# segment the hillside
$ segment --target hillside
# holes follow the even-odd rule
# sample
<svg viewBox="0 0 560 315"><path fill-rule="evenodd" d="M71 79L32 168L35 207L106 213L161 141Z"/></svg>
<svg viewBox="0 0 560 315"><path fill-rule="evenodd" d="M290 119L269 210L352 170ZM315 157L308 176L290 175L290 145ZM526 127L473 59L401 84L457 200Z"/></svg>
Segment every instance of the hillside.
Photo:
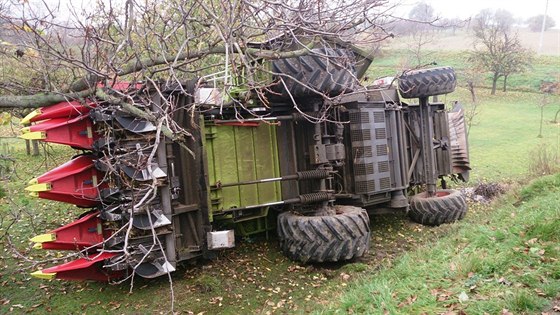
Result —
<svg viewBox="0 0 560 315"><path fill-rule="evenodd" d="M464 31L458 31L454 34L450 31L433 32L433 40L422 47L426 50L443 51L459 51L472 49L474 38L471 33ZM541 55L547 55L560 56L560 29L550 29L545 32L543 39L543 46L541 51ZM523 46L537 52L539 47L540 33L532 32L525 28L519 28L517 31ZM407 49L413 41L412 36L398 36L387 41L386 48L391 49ZM560 64L556 66L560 67Z"/></svg>

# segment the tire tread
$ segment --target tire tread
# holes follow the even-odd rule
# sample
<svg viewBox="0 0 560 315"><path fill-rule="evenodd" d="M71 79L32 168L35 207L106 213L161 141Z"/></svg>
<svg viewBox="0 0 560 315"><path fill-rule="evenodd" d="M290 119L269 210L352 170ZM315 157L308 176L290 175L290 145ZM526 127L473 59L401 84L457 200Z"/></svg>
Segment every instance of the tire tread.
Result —
<svg viewBox="0 0 560 315"><path fill-rule="evenodd" d="M427 197L426 192L412 196L410 200L410 208L408 214L411 219L416 222L421 224L435 226L447 223L451 223L462 219L465 217L467 210L467 205L464 197L458 190L440 190L440 192L446 192L450 193L441 197Z"/></svg>
<svg viewBox="0 0 560 315"><path fill-rule="evenodd" d="M303 262L321 262L346 260L363 256L369 248L370 237L369 218L366 211L360 208L349 206L338 206L345 210L341 213L333 216L301 216L291 212L286 212L279 215L278 220L278 234L281 248L285 255L291 259Z"/></svg>
<svg viewBox="0 0 560 315"><path fill-rule="evenodd" d="M454 91L457 83L455 72L452 67L439 67L437 68L423 69L410 71L399 78L399 91L402 97L407 98L419 98L450 93Z"/></svg>

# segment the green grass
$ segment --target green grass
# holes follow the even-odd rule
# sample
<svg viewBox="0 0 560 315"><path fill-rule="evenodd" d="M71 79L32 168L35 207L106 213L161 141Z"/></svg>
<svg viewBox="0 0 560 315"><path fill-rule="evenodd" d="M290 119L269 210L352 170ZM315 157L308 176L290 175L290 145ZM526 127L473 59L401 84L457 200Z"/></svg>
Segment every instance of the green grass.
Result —
<svg viewBox="0 0 560 315"><path fill-rule="evenodd" d="M482 211L470 216L466 222L460 223L458 231L403 256L391 267L383 269L377 273L364 277L345 292L320 313L417 314L423 313L434 314L461 310L468 314L497 314L506 309L515 314L528 313L533 314L538 313L560 294L560 206L557 199L560 194L560 173L539 179L522 189L519 200L512 194L500 201L499 206L492 210Z"/></svg>
<svg viewBox="0 0 560 315"><path fill-rule="evenodd" d="M473 181L499 181L524 178L528 176L528 170L536 150L543 145L554 151L559 153L560 143L560 124L551 123L555 113L560 107L560 97L554 96L554 102L545 108L542 138L538 138L540 122L540 114L537 105L542 95L533 93L511 92L504 93L499 92L494 96L489 95L488 90L481 90L478 109L479 113L475 118L469 137L469 146ZM468 106L470 106L466 90L452 95Z"/></svg>

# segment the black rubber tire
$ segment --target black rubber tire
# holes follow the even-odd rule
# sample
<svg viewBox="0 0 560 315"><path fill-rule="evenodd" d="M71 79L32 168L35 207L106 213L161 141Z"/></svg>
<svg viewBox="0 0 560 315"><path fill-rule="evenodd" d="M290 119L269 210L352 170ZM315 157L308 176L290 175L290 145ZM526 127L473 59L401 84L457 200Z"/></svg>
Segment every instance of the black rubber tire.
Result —
<svg viewBox="0 0 560 315"><path fill-rule="evenodd" d="M277 93L281 94L281 99L290 99L290 95L295 98L310 97L321 97L321 93L330 96L336 96L346 92L351 92L355 87L359 83L356 78L356 72L352 64L354 60L354 53L345 49L319 48L321 49L314 49L307 55L291 58L280 59L272 62L272 71L277 74L273 80L278 83L272 89ZM285 86L280 80L283 79Z"/></svg>
<svg viewBox="0 0 560 315"><path fill-rule="evenodd" d="M454 92L457 82L455 73L452 67L439 67L437 68L415 70L408 72L399 78L398 84L401 96L408 99L426 97Z"/></svg>
<svg viewBox="0 0 560 315"><path fill-rule="evenodd" d="M408 213L409 217L415 222L425 225L436 226L446 223L451 223L463 219L467 211L467 206L465 198L460 191L448 189L442 189L437 191L436 196L431 197L427 197L427 192L423 192L415 195L410 198L410 205Z"/></svg>
<svg viewBox="0 0 560 315"><path fill-rule="evenodd" d="M289 212L284 212L278 216L278 233L281 249L288 258L305 263L310 262L333 262L353 259L363 256L369 249L370 236L369 219L367 212L361 208L350 206L335 206L337 215L327 216L304 216Z"/></svg>

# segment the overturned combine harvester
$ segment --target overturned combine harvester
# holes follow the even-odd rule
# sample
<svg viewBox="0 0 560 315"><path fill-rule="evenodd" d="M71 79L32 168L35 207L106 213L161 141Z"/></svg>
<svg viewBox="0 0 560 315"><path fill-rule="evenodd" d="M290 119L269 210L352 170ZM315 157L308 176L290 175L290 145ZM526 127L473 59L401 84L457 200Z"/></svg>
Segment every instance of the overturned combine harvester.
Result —
<svg viewBox="0 0 560 315"><path fill-rule="evenodd" d="M429 102L429 97L452 92L457 84L452 68L438 68L410 71L398 78L398 89L389 81L377 87L364 87L358 83L372 60L348 43L329 47L313 49L309 55L270 61L269 68L273 76L266 98L240 86L224 95L224 89L213 86L211 81L172 86L117 83L104 90L122 102L96 99L64 102L36 110L25 118L24 138L68 145L87 152L31 181L27 190L38 197L74 204L87 209L76 221L32 239L38 248L57 250L76 250L82 253L76 260L32 273L39 278L107 280L125 278L134 274L150 279L174 271L178 263L200 257L212 257L217 250L234 246L235 235L249 235L277 230L281 250L292 259L304 262L340 261L362 256L369 249L370 233L368 211L407 210L413 220L423 224L436 225L462 219L466 212L466 201L457 191L445 189L444 176L463 179L468 175L469 165L462 110L457 106L449 113L440 102ZM154 117L172 117L171 121L143 119L133 115L126 104ZM183 140L169 139L165 131L176 127L191 134ZM420 100L415 105L402 102L400 97ZM444 189L435 188L439 178Z"/></svg>

